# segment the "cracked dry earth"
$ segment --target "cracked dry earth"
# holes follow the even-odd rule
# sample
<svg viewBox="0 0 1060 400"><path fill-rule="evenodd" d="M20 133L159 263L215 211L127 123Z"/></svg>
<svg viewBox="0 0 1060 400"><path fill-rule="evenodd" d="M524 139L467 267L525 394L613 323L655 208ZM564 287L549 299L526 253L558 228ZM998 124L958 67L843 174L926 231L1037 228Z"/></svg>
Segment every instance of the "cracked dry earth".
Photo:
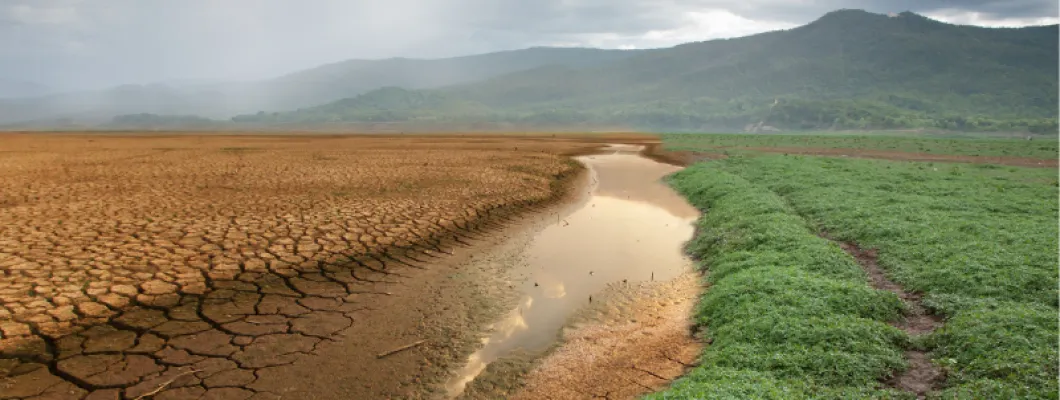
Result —
<svg viewBox="0 0 1060 400"><path fill-rule="evenodd" d="M329 343L344 340L339 334L373 314L403 311L374 308L412 275L470 241L475 231L495 226L518 210L557 198L556 178L572 174L578 167L557 154L588 149L585 143L505 139L312 137L308 136L137 136L11 134L0 140L0 399L277 399L276 382L257 382L271 370L295 363ZM395 376L355 377L385 387ZM362 352L379 351L405 343L383 342ZM368 318L385 324L388 316Z"/></svg>

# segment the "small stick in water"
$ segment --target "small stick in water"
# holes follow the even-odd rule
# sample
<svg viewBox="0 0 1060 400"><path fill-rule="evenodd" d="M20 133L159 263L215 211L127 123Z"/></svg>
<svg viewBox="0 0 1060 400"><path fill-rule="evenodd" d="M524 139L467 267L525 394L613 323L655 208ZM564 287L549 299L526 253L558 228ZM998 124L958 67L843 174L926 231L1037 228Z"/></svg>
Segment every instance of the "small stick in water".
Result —
<svg viewBox="0 0 1060 400"><path fill-rule="evenodd" d="M651 281L654 281L654 271L652 271L651 276Z"/></svg>
<svg viewBox="0 0 1060 400"><path fill-rule="evenodd" d="M426 340L419 340L419 341L391 350L378 354L376 358L382 358L411 348L422 344L426 342Z"/></svg>

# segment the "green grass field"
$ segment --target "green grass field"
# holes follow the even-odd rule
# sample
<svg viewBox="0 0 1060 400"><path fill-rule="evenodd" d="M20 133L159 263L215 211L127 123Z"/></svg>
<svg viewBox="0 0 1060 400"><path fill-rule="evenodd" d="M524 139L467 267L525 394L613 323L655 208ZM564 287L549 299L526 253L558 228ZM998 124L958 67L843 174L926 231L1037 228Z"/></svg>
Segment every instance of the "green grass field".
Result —
<svg viewBox="0 0 1060 400"><path fill-rule="evenodd" d="M880 381L906 367L902 351L915 345L926 349L948 377L935 397L964 399L1057 398L1058 283L1057 170L983 165L899 162L857 159L775 155L731 158L694 165L670 177L670 184L697 206L707 210L688 249L708 272L712 286L703 296L696 316L713 340L703 355L702 364L667 390L648 397L653 399L750 398L902 398L911 394L888 391ZM944 327L925 338L914 339L884 323L898 317L902 304L890 293L873 290L854 260L831 242L816 236L823 230L836 239L878 249L878 261L892 279L907 290L925 293L923 305L946 318Z"/></svg>
<svg viewBox="0 0 1060 400"><path fill-rule="evenodd" d="M1023 157L1028 158L1056 159L1060 153L1060 145L1056 136L1037 136L1034 140L990 138L947 138L877 135L791 135L769 134L667 134L662 136L667 150L719 151L761 147L837 149L860 149L947 155Z"/></svg>

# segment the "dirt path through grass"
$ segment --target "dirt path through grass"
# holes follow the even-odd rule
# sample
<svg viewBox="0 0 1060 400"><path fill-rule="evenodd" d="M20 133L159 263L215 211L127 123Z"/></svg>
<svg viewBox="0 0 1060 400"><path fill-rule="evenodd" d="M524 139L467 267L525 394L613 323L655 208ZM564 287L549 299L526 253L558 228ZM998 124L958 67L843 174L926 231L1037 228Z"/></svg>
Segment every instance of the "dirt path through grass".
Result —
<svg viewBox="0 0 1060 400"><path fill-rule="evenodd" d="M890 291L902 299L906 306L904 318L890 324L906 332L914 340L929 334L943 325L942 317L930 314L920 303L922 295L904 290L901 286L889 279L877 263L876 249L863 249L853 243L836 241L847 253L854 257L869 276L871 284L875 289ZM888 386L904 391L915 393L918 399L924 399L929 392L937 389L943 378L941 369L933 363L927 353L915 347L907 350L905 356L909 364L908 369L887 381ZM821 237L835 241L823 231Z"/></svg>
<svg viewBox="0 0 1060 400"><path fill-rule="evenodd" d="M836 157L863 158L902 161L917 161L980 164L991 164L1043 168L1056 168L1059 164L1057 159L1047 159L1016 157L975 156L959 155L946 155L906 152L857 149L799 148L777 148L756 147L752 148L737 148L733 150L742 153L777 153ZM724 149L719 149L654 151L654 157L681 165L686 165L705 160L728 158L728 152Z"/></svg>
<svg viewBox="0 0 1060 400"><path fill-rule="evenodd" d="M987 163L1034 167L1057 167L1058 144L1055 136L1035 136L1029 140L1023 138L964 138L919 136L851 135L725 134L662 134L668 150L701 151L720 155L736 153L756 152L857 157L910 161Z"/></svg>
<svg viewBox="0 0 1060 400"><path fill-rule="evenodd" d="M787 389L785 398L909 398L1056 399L1057 388L1056 170L979 164L907 163L865 159L767 155L751 155L693 165L677 175L673 182L697 204L710 207L703 220L710 223L693 242L705 257L713 285L699 310L715 340L702 357L703 364L656 399L703 393L763 393ZM805 320L791 318L791 308L850 307L872 304L863 299L824 303L839 294L797 282L791 265L800 266L809 276L845 280L887 300L872 306L872 320L846 325L816 309L808 316L822 320L804 328ZM768 317L747 311L733 319L733 305L759 306L756 299L729 298L753 290L772 293L762 309L783 309L782 315ZM823 242L822 231L831 239L826 249L805 239L805 251L793 251L804 232ZM777 293L801 293L783 299ZM834 262L843 269L825 269ZM945 317L942 327L933 315ZM843 287L845 297L854 287Z"/></svg>
<svg viewBox="0 0 1060 400"><path fill-rule="evenodd" d="M809 148L787 147L748 147L740 150L774 153L843 157L865 158L904 161L952 162L957 163L992 164L1044 168L1057 168L1058 162L1057 158L1048 159L1006 156L983 156L934 154L913 152L838 148Z"/></svg>

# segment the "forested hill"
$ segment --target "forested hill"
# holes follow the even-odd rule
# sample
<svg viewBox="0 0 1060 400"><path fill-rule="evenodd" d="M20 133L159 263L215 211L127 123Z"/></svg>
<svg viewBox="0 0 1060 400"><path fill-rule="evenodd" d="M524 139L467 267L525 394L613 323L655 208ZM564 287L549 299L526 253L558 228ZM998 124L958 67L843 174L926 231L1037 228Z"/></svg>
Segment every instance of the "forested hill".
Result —
<svg viewBox="0 0 1060 400"><path fill-rule="evenodd" d="M155 84L149 85L124 85L104 90L68 93L55 93L45 96L0 99L0 123L64 119L80 121L105 121L122 114L139 115L144 113L182 115L192 114L205 117L227 119L234 115L260 111L281 111L317 105L357 95L386 86L398 86L409 89L425 89L473 82L500 75L547 65L560 65L575 69L605 64L631 56L646 50L609 50L582 48L538 48L525 49L440 59L395 58L379 60L347 60L292 73L274 79L252 82L239 82L190 85ZM17 88L0 80L0 97L6 94L28 96L33 92Z"/></svg>
<svg viewBox="0 0 1060 400"><path fill-rule="evenodd" d="M553 65L492 77L487 80L426 91L387 88L326 105L277 114L246 115L234 119L243 122L390 121L430 120L511 122L537 124L607 123L654 129L727 129L771 126L783 129L894 128L924 127L950 129L1055 131L1057 118L1058 26L1019 28L986 28L946 24L909 12L891 16L855 10L834 11L803 27L733 39L705 41L642 53L584 69Z"/></svg>

